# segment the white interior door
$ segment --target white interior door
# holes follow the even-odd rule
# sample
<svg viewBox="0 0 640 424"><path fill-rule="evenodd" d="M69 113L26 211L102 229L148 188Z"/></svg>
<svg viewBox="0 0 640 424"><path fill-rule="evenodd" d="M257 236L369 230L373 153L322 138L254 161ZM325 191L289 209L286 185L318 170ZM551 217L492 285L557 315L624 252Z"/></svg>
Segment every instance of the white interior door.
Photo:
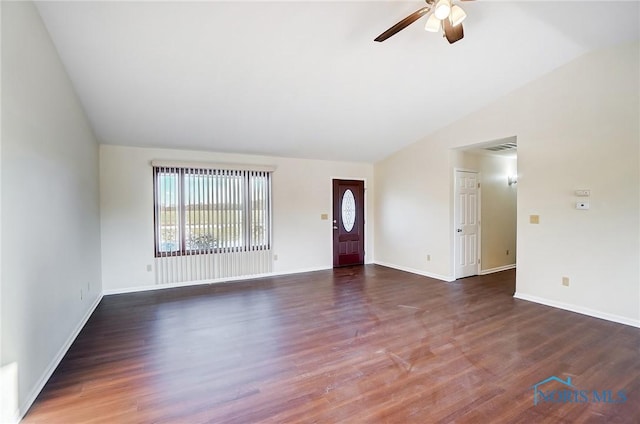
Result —
<svg viewBox="0 0 640 424"><path fill-rule="evenodd" d="M455 214L454 224L455 238L455 278L462 278L478 274L479 258L479 223L478 204L479 184L478 173L474 172L456 170L455 179L455 200L454 204Z"/></svg>

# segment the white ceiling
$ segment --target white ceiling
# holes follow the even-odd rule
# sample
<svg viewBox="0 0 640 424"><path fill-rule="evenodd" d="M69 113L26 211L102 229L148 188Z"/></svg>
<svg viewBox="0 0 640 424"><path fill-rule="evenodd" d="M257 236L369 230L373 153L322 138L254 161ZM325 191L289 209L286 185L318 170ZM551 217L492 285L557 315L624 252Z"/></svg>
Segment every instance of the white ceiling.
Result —
<svg viewBox="0 0 640 424"><path fill-rule="evenodd" d="M462 4L468 14L463 40L451 46L438 34L424 32L424 18L381 44L372 40L385 29L424 5L421 1L326 2L296 1L280 2L39 2L38 8L100 141L109 144L181 148L321 159L375 162L592 49L639 38L639 2L493 2L481 0Z"/></svg>

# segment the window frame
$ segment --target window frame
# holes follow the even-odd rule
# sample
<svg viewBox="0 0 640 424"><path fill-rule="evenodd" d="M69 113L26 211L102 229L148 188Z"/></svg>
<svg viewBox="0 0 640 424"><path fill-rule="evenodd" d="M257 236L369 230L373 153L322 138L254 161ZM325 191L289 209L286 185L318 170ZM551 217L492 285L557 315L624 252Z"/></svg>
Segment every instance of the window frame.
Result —
<svg viewBox="0 0 640 424"><path fill-rule="evenodd" d="M272 237L272 172L256 171L251 171L231 169L152 166L153 185L154 257L171 257L214 254L237 252L261 251L271 249ZM239 191L242 195L242 201L240 210L242 214L242 231L241 244L237 246L217 246L213 248L199 249L187 249L187 208L185 190L185 181L188 176L204 176L212 178L227 178L232 177L241 178L242 187ZM179 248L175 250L164 251L160 250L161 238L160 232L162 208L158 194L159 180L161 174L175 175L177 179L177 203L176 207ZM260 178L266 180L266 187L263 193L267 195L263 202L265 216L262 223L267 226L261 243L255 243L252 226L255 221L249 219L254 211L262 209L252 208L253 196L257 193L252 184L253 178ZM222 198L231 194L226 193Z"/></svg>

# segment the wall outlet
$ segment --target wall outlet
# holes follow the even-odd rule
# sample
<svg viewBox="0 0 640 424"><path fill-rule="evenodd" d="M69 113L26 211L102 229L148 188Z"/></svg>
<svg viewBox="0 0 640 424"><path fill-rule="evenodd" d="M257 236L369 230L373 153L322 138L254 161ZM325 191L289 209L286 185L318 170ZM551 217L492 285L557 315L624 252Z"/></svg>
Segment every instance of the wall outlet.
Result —
<svg viewBox="0 0 640 424"><path fill-rule="evenodd" d="M273 260L276 261L278 260L278 254L275 254L274 252L273 256Z"/></svg>
<svg viewBox="0 0 640 424"><path fill-rule="evenodd" d="M567 277L562 277L562 285L568 287L570 284L569 278Z"/></svg>
<svg viewBox="0 0 640 424"><path fill-rule="evenodd" d="M426 258L427 261L431 261L431 256L429 253Z"/></svg>
<svg viewBox="0 0 640 424"><path fill-rule="evenodd" d="M152 270L152 266L151 264L147 264L146 268L147 272L151 272Z"/></svg>
<svg viewBox="0 0 640 424"><path fill-rule="evenodd" d="M539 224L539 215L530 215L529 219L531 224Z"/></svg>
<svg viewBox="0 0 640 424"><path fill-rule="evenodd" d="M321 214L321 220L328 220L328 214Z"/></svg>
<svg viewBox="0 0 640 424"><path fill-rule="evenodd" d="M589 197L590 195L590 190L586 189L577 189L579 190L575 190L575 196L582 197Z"/></svg>

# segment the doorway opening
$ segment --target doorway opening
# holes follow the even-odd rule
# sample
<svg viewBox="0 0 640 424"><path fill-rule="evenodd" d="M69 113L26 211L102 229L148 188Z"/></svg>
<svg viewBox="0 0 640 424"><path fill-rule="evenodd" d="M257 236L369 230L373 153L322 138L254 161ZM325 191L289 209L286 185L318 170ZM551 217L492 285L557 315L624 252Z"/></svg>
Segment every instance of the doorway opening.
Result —
<svg viewBox="0 0 640 424"><path fill-rule="evenodd" d="M453 273L455 279L507 270L516 267L517 226L517 137L506 138L464 147L453 151L454 174L453 229Z"/></svg>

